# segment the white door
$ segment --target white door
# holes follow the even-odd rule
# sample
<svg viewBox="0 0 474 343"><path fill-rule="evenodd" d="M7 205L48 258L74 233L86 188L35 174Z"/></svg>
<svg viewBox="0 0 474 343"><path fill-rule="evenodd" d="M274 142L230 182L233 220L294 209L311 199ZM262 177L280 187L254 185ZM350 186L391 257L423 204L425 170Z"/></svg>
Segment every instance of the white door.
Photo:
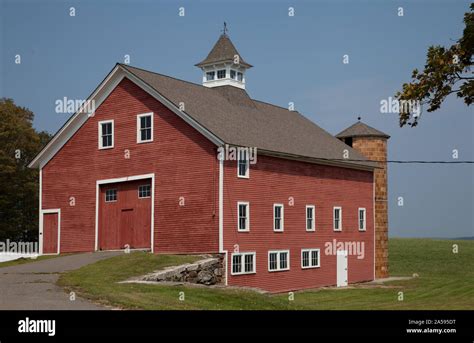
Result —
<svg viewBox="0 0 474 343"><path fill-rule="evenodd" d="M343 287L348 285L348 256L347 251L337 251L337 287Z"/></svg>

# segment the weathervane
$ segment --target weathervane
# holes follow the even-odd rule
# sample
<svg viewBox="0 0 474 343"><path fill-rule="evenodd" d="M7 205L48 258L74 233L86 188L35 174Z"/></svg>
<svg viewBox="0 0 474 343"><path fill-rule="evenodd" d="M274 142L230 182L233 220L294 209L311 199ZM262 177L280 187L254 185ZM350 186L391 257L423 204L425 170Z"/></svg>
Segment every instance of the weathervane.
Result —
<svg viewBox="0 0 474 343"><path fill-rule="evenodd" d="M228 31L226 22L224 22L223 30L222 31L224 35L226 35Z"/></svg>

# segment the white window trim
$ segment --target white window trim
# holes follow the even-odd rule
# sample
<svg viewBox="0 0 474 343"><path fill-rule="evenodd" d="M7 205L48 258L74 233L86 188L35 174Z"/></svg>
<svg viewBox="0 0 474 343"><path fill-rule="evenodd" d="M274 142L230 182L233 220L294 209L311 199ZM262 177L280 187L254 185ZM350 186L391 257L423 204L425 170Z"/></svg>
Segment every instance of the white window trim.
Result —
<svg viewBox="0 0 474 343"><path fill-rule="evenodd" d="M303 269L307 269L320 268L320 261L321 257L320 250L319 248L311 248L307 249L301 249L301 268ZM311 256L313 251L318 251L318 265L314 266L312 264L312 256ZM309 263L310 265L305 267L304 265L303 267L303 252L309 252Z"/></svg>
<svg viewBox="0 0 474 343"><path fill-rule="evenodd" d="M138 144L142 143L146 143L153 142L154 120L154 116L153 112L149 112L149 113L138 114L137 117L137 142ZM148 140L142 140L141 137L141 131L140 120L142 117L146 117L147 116L151 116L151 138Z"/></svg>
<svg viewBox="0 0 474 343"><path fill-rule="evenodd" d="M268 261L267 267L269 272L273 272L286 271L290 270L290 250L269 250L267 255ZM270 254L272 253L277 253L277 269L271 270L270 267ZM280 254L282 253L287 253L287 268L283 269L280 268Z"/></svg>
<svg viewBox="0 0 474 343"><path fill-rule="evenodd" d="M239 165L240 157L240 152L241 151L237 150L237 177L239 178L243 178L248 179L249 177L250 170L250 166L249 151L247 150L246 169L246 174L244 175L240 175L239 171L240 171Z"/></svg>
<svg viewBox="0 0 474 343"><path fill-rule="evenodd" d="M357 223L359 231L366 231L366 227L367 217L366 208L358 208L357 217ZM363 226L362 230L360 227L360 213L361 209L364 213L364 217Z"/></svg>
<svg viewBox="0 0 474 343"><path fill-rule="evenodd" d="M342 231L342 207L340 206L337 206L333 207L333 231ZM339 209L340 216L339 219L339 227L337 230L335 227L335 215L336 209Z"/></svg>
<svg viewBox="0 0 474 343"><path fill-rule="evenodd" d="M139 200L140 199L152 198L151 197L151 185L149 184L142 184L144 185L139 185L137 191ZM150 196L146 196L142 197L140 195L140 187L144 187L145 186L149 186L150 188Z"/></svg>
<svg viewBox="0 0 474 343"><path fill-rule="evenodd" d="M315 230L315 220L316 214L315 205L306 205L305 212L305 223L306 231L309 232L314 232ZM308 208L311 208L312 210L313 215L312 222L312 226L309 230L307 227L308 215L307 216L308 210Z"/></svg>
<svg viewBox="0 0 474 343"><path fill-rule="evenodd" d="M249 232L250 230L250 206L249 202L239 201L237 203L237 231L240 232ZM241 230L239 226L240 219L239 216L239 206L242 205L246 205L247 210L246 217L246 228L245 230Z"/></svg>
<svg viewBox="0 0 474 343"><path fill-rule="evenodd" d="M105 192L105 201L106 203L110 203L117 202L118 196L118 189L116 188L112 188L110 189L106 189ZM116 199L114 200L107 200L107 191L115 191L116 197Z"/></svg>
<svg viewBox="0 0 474 343"><path fill-rule="evenodd" d="M232 253L231 256L231 275L241 275L256 274L256 253L254 252L241 252L237 253ZM242 265L241 272L237 273L234 273L233 268L233 259L234 255L238 255L242 256ZM245 272L245 256L247 255L253 255L253 270L250 272Z"/></svg>
<svg viewBox="0 0 474 343"><path fill-rule="evenodd" d="M284 205L279 203L275 203L273 206L273 231L276 232L284 232ZM276 229L275 226L275 208L278 206L282 207L281 208L281 229Z"/></svg>
<svg viewBox="0 0 474 343"><path fill-rule="evenodd" d="M114 120L106 120L102 121L99 121L98 124L98 146L100 150L106 149L110 149L114 148L115 138ZM110 146L104 147L102 144L102 124L106 124L107 123L111 123L112 125L112 145Z"/></svg>

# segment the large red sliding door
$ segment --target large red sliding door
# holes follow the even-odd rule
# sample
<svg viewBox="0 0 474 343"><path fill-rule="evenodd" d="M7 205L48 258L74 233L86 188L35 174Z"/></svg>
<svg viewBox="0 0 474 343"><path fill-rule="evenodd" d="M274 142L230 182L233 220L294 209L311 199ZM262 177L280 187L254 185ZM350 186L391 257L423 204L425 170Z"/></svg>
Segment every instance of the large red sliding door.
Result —
<svg viewBox="0 0 474 343"><path fill-rule="evenodd" d="M151 248L151 179L133 181L102 185L100 188L99 199L99 250L112 250L128 248Z"/></svg>

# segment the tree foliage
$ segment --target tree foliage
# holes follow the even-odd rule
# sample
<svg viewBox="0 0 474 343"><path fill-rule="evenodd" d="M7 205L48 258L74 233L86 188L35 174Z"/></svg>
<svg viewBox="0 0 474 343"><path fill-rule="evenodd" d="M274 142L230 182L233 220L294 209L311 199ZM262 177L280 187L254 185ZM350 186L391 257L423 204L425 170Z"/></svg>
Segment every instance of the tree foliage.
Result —
<svg viewBox="0 0 474 343"><path fill-rule="evenodd" d="M418 103L423 107L427 106L427 112L432 112L440 108L442 103L448 95L455 93L458 98L462 98L468 107L474 102L474 78L471 69L473 62L472 58L474 51L474 2L470 6L470 12L465 13L464 18L465 27L463 31L463 36L454 44L448 48L440 46L431 46L428 48L426 64L421 72L416 69L412 72L412 82L403 84L402 91L398 92L395 96L401 103ZM418 124L419 116L413 116L413 108L406 106L400 106L399 118L401 126L407 125L414 126Z"/></svg>
<svg viewBox="0 0 474 343"><path fill-rule="evenodd" d="M34 115L30 110L16 105L12 99L1 98L0 103L0 242L8 239L18 241L33 241L37 239L38 231L38 170L28 168L27 165L46 143L51 136L45 132L37 132L32 126Z"/></svg>

